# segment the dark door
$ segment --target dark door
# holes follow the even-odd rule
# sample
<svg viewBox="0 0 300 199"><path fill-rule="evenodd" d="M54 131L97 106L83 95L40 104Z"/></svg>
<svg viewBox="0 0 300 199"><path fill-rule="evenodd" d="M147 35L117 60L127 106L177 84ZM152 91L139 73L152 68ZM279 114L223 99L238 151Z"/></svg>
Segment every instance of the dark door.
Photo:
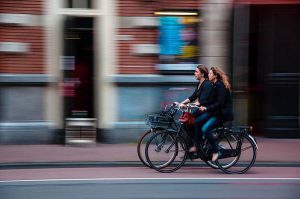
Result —
<svg viewBox="0 0 300 199"><path fill-rule="evenodd" d="M94 118L94 45L94 37L93 18L87 17L66 17L64 21L64 29L63 42L64 46L62 60L62 68L64 75L64 79L62 85L62 93L64 97L64 114L65 118Z"/></svg>
<svg viewBox="0 0 300 199"><path fill-rule="evenodd" d="M253 5L250 9L250 38L249 71L249 78L250 94L251 98L249 106L249 117L250 121L260 124L267 136L274 137L299 137L300 128L299 127L299 87L300 53L300 5Z"/></svg>

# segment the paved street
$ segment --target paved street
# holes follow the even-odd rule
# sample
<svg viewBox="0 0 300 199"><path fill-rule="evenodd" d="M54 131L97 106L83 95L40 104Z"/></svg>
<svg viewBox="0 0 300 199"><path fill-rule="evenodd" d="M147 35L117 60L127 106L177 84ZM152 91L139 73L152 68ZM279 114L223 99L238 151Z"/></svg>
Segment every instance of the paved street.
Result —
<svg viewBox="0 0 300 199"><path fill-rule="evenodd" d="M52 179L67 179L114 178L261 178L259 179L268 178L296 178L300 179L300 167L265 167L255 166L250 169L247 173L243 174L225 174L219 170L208 167L189 167L185 166L173 173L160 173L156 171L142 166L138 167L115 167L107 166L109 167L71 168L53 168L31 169L4 169L0 170L0 180L4 181L17 180L29 180Z"/></svg>
<svg viewBox="0 0 300 199"><path fill-rule="evenodd" d="M1 145L0 164L0 188L1 198L9 199L28 198L40 199L57 198L128 198L256 198L289 198L297 198L300 194L300 165L299 148L300 140L296 139L276 140L277 139L258 138L259 148L256 164L247 173L230 175L208 167L197 159L193 162L188 161L185 166L173 173L161 173L145 167L139 162L136 153L136 144L121 144L117 145L105 144L94 146L83 146L35 145L14 146L10 145Z"/></svg>
<svg viewBox="0 0 300 199"><path fill-rule="evenodd" d="M245 174L238 174L232 175L224 174L220 171L206 167L184 167L173 173L160 173L148 168L142 167L122 167L78 168L55 168L33 169L4 169L0 170L0 193L6 199L31 198L41 199L60 198L68 199L95 198L115 199L120 198L138 198L140 199L147 198L232 198L297 199L300 193L300 167L262 167L258 166L253 168Z"/></svg>
<svg viewBox="0 0 300 199"><path fill-rule="evenodd" d="M262 180L252 179L197 179L112 179L72 180L33 181L11 182L1 183L0 190L2 197L7 199L24 198L34 198L45 199L62 198L67 199L96 198L115 199L119 198L128 199L136 198L140 199L157 198L161 199L168 198L215 198L245 198L278 199L282 198L289 199L295 199L299 197L300 192L299 188L300 184L300 179L264 179Z"/></svg>

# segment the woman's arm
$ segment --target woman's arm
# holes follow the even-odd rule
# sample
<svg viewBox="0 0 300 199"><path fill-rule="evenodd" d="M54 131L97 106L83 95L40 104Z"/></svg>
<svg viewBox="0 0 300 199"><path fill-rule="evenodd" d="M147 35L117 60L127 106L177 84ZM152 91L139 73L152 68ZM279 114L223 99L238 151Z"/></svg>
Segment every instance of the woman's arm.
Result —
<svg viewBox="0 0 300 199"><path fill-rule="evenodd" d="M189 98L186 99L182 102L179 104L179 108L184 108L187 103L191 103L190 102Z"/></svg>
<svg viewBox="0 0 300 199"><path fill-rule="evenodd" d="M190 103L190 101L188 97L187 99L186 99L182 102L179 104L185 104Z"/></svg>

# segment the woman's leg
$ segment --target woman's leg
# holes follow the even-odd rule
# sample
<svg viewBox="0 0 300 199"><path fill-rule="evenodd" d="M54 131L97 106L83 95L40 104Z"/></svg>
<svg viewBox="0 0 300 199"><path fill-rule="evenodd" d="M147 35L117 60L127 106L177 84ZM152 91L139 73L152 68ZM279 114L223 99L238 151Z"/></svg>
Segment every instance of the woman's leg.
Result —
<svg viewBox="0 0 300 199"><path fill-rule="evenodd" d="M213 117L212 117L208 119L206 123L202 126L202 131L203 133L207 138L209 142L212 147L212 149L213 153L217 153L219 150L219 148L211 132L213 129L217 127L220 123L220 122L217 118Z"/></svg>
<svg viewBox="0 0 300 199"><path fill-rule="evenodd" d="M196 118L195 119L195 125L194 140L194 144L195 146L199 146L199 135L202 136L202 125L209 119L209 115L206 113L204 113L202 114Z"/></svg>

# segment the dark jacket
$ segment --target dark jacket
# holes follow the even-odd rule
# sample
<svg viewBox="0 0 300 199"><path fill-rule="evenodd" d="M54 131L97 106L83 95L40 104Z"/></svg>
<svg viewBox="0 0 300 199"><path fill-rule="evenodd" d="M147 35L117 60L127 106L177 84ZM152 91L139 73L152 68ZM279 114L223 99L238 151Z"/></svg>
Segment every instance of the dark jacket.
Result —
<svg viewBox="0 0 300 199"><path fill-rule="evenodd" d="M209 99L211 91L213 87L212 83L208 80L207 79L203 81L199 89L198 88L198 87L200 83L198 83L196 88L194 92L188 99L192 102L196 100L198 97L198 100L201 106L205 106L209 104L210 99Z"/></svg>
<svg viewBox="0 0 300 199"><path fill-rule="evenodd" d="M206 106L207 110L207 112L218 119L223 122L230 121L234 119L232 108L232 101L231 92L227 89L222 81L218 80L217 81L213 86L212 91L209 98L210 101L208 106Z"/></svg>

